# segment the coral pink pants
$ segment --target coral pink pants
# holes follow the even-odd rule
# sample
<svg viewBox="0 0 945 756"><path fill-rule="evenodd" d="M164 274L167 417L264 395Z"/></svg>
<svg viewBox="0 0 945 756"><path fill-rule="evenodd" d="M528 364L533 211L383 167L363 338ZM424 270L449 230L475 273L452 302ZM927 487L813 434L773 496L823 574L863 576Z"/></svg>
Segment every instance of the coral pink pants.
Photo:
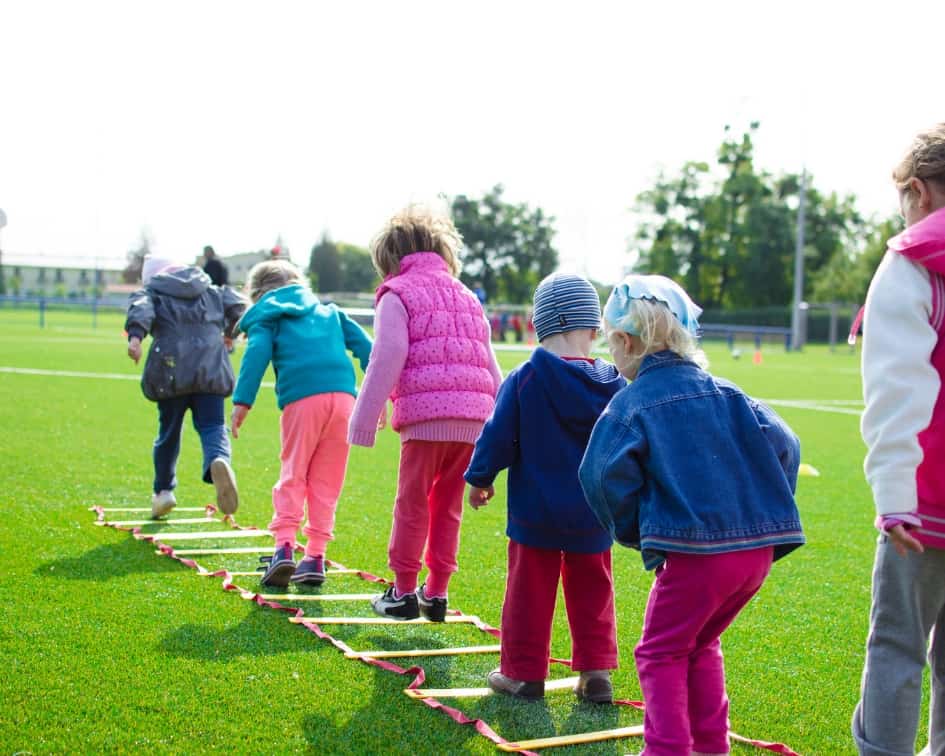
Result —
<svg viewBox="0 0 945 756"><path fill-rule="evenodd" d="M310 396L288 404L283 410L280 423L282 448L280 479L273 489L274 516L269 526L278 544L289 543L295 546L297 530L305 515L307 519L303 532L307 538L305 556L323 556L328 541L332 539L336 507L343 484L348 456L347 427L354 403L354 396L340 391Z"/></svg>
<svg viewBox="0 0 945 756"><path fill-rule="evenodd" d="M638 674L645 702L644 733L646 756L676 756L692 752L718 754L728 753L728 699L726 694L720 636L761 586L772 565L773 547L710 555L670 553L657 572L646 607L642 637L635 650Z"/></svg>
<svg viewBox="0 0 945 756"><path fill-rule="evenodd" d="M613 584L610 550L588 554L530 547L510 540L508 550L508 573L506 594L502 612L500 672L514 680L537 681L547 678L553 618L560 575L562 581L572 641L572 668L579 671L617 668L617 650Z"/></svg>
<svg viewBox="0 0 945 756"><path fill-rule="evenodd" d="M426 544L425 562L430 571L426 583L426 595L431 596L446 596L450 576L458 569L457 560L465 483L463 476L472 454L473 444L462 442L407 440L401 446L398 486L393 513L393 522L388 551L389 566L394 573L396 591L401 595L415 590Z"/></svg>

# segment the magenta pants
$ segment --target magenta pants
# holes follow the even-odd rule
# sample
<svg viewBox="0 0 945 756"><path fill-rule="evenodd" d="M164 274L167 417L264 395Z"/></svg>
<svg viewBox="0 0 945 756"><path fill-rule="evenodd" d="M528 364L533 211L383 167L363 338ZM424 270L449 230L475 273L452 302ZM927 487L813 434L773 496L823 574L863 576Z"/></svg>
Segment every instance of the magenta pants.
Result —
<svg viewBox="0 0 945 756"><path fill-rule="evenodd" d="M676 756L692 752L718 754L729 753L728 708L720 636L762 585L772 565L773 547L709 555L669 553L663 565L658 568L646 607L642 637L634 651L645 704L644 733L646 756Z"/></svg>
<svg viewBox="0 0 945 756"><path fill-rule="evenodd" d="M332 539L336 507L343 486L348 456L347 428L355 398L348 393L337 392L313 395L288 404L281 414L281 477L273 489L274 516L269 526L278 544L288 543L295 547L297 531L304 517L306 522L303 532L307 540L305 547L305 556L324 556L326 543Z"/></svg>
<svg viewBox="0 0 945 756"><path fill-rule="evenodd" d="M617 668L617 650L613 584L610 550L597 553L581 553L531 547L510 540L508 548L508 573L506 593L502 611L500 672L514 680L539 681L547 678L553 619L559 581L561 577L572 642L572 669L579 671Z"/></svg>
<svg viewBox="0 0 945 756"><path fill-rule="evenodd" d="M396 590L401 595L415 590L423 556L429 572L426 582L427 596L446 596L450 576L458 570L457 559L465 483L463 475L471 457L474 445L463 442L451 442L407 440L401 446L398 486L393 513L393 521L388 551L389 566L394 573Z"/></svg>

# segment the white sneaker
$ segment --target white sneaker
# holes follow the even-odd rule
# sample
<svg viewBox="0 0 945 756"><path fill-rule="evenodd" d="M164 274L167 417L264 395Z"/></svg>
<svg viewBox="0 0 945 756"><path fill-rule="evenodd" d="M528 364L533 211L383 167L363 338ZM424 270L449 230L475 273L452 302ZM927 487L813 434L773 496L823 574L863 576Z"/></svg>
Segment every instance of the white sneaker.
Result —
<svg viewBox="0 0 945 756"><path fill-rule="evenodd" d="M229 463L223 458L215 458L210 465L210 474L216 490L217 508L225 515L231 515L238 509L239 501L235 475Z"/></svg>
<svg viewBox="0 0 945 756"><path fill-rule="evenodd" d="M163 490L152 495L151 519L157 519L169 513L176 505L176 498L172 490Z"/></svg>

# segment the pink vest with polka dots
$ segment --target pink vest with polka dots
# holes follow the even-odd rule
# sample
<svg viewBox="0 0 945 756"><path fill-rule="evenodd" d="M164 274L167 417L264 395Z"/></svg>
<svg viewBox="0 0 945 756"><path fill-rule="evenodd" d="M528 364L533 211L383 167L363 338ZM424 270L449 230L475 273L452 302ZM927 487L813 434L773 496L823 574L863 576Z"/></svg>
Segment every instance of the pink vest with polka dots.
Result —
<svg viewBox="0 0 945 756"><path fill-rule="evenodd" d="M377 290L376 302L388 291L395 293L403 302L408 318L409 347L406 362L392 396L394 408L391 423L394 431L419 422L441 419L453 419L485 421L493 410L495 389L489 367L491 363L490 331L481 304L472 292L450 274L444 260L435 252L416 252L401 259L399 273L385 279Z"/></svg>

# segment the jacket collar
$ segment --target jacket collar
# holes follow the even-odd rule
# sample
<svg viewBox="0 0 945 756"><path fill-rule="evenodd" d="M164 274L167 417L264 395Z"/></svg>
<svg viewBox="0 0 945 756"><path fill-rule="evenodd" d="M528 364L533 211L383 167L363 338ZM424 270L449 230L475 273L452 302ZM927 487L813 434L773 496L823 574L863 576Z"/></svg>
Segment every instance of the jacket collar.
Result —
<svg viewBox="0 0 945 756"><path fill-rule="evenodd" d="M670 350L663 350L645 356L637 373L637 379L649 370L676 365L684 364L689 365L696 365L692 361L685 358Z"/></svg>

